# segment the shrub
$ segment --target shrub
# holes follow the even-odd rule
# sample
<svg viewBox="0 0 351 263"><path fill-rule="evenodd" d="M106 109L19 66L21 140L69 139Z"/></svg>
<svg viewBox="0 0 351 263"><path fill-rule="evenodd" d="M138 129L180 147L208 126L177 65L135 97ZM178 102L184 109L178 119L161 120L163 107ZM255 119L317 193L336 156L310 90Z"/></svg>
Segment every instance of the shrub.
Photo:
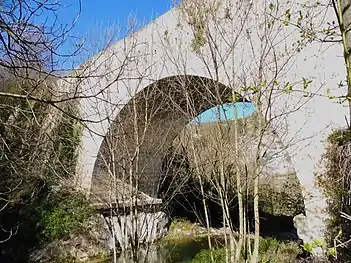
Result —
<svg viewBox="0 0 351 263"><path fill-rule="evenodd" d="M199 229L198 225L195 224L191 222L186 219L182 218L177 218L173 220L170 226L170 229L169 229L171 233L177 232L179 230L185 231L189 231L193 230L195 231Z"/></svg>
<svg viewBox="0 0 351 263"><path fill-rule="evenodd" d="M289 263L296 262L297 255L301 252L301 248L296 243L292 242L285 242L279 241L273 238L265 238L260 240L259 255L259 262L264 263L268 262L273 263ZM197 254L191 262L192 263L206 263L211 262L210 255L210 250L206 249L208 250L203 250ZM225 248L220 248L213 251L214 262L219 263L225 262ZM242 251L242 260L244 257L244 251Z"/></svg>
<svg viewBox="0 0 351 263"><path fill-rule="evenodd" d="M94 213L94 210L83 194L76 192L63 191L48 200L48 203L41 208L41 219L39 223L40 233L44 241L53 241L58 239L67 237L69 234L74 233L81 232L85 230L86 223Z"/></svg>
<svg viewBox="0 0 351 263"><path fill-rule="evenodd" d="M327 199L329 219L326 236L329 246L334 246L334 240L337 236L338 242L345 242L351 238L351 221L341 217L341 212L351 215L351 210L349 205L351 201L350 189L351 185L351 160L350 156L351 150L351 134L350 130L346 129L344 130L337 130L328 136L328 143L323 156L322 157L323 172L317 174L317 181ZM345 248L341 247L338 250L338 257L348 262L351 259L350 246L345 246ZM333 255L336 251L332 250L330 254Z"/></svg>
<svg viewBox="0 0 351 263"><path fill-rule="evenodd" d="M191 262L192 263L206 263L211 262L211 257L209 248L205 250L203 250L198 253ZM225 262L225 248L219 248L213 250L213 256L214 262L219 263Z"/></svg>
<svg viewBox="0 0 351 263"><path fill-rule="evenodd" d="M259 251L260 257L260 262L265 263L265 262L276 263L281 263L296 262L296 258L297 256L301 251L301 249L297 243L291 242L287 242L279 241L273 238L266 238L261 240L260 245Z"/></svg>

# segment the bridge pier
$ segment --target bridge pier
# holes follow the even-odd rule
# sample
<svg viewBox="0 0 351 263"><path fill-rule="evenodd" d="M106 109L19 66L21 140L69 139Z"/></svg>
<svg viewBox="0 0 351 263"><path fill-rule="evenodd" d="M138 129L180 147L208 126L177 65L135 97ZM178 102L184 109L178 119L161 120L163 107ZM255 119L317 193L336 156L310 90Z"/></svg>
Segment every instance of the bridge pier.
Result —
<svg viewBox="0 0 351 263"><path fill-rule="evenodd" d="M162 205L162 200L150 197L142 193L142 198L134 198L132 197L128 200L113 202L94 203L94 206L104 218L105 221L111 234L110 240L108 245L111 251L115 247L123 251L139 245L153 243L166 235L169 227L170 220L167 214L161 211Z"/></svg>
<svg viewBox="0 0 351 263"><path fill-rule="evenodd" d="M156 212L140 212L135 215L129 214L125 215L121 215L109 216L105 218L110 229L115 239L115 241L111 244L114 244L123 251L131 248L134 246L138 246L144 244L149 244L153 243L166 235L168 230L169 220L168 216L162 211Z"/></svg>

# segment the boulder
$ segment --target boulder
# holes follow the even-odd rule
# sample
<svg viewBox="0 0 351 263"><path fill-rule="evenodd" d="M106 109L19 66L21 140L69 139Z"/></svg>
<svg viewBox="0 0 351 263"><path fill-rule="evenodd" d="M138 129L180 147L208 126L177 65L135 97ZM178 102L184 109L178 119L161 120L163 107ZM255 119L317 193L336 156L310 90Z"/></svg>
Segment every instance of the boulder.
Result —
<svg viewBox="0 0 351 263"><path fill-rule="evenodd" d="M33 251L30 256L30 262L58 262L66 260L86 261L90 258L98 256L100 257L107 256L110 252L111 236L105 220L101 215L94 215L87 224L87 227L85 231L81 233L72 234L66 238L47 243L41 246L40 248Z"/></svg>
<svg viewBox="0 0 351 263"><path fill-rule="evenodd" d="M84 261L97 257L101 258L108 257L113 251L114 243L118 250L131 248L131 238L135 232L132 231L133 221L131 215L125 215L115 216L111 218L100 215L95 215L87 224L86 230L81 233L72 234L65 239L55 241L45 244L31 253L30 261L43 263L50 262L63 262L67 260ZM169 218L165 213L161 212L150 213L140 212L137 216L137 232L139 236L139 244L151 243L156 241L166 235L169 227ZM112 227L115 231L115 244L113 241Z"/></svg>

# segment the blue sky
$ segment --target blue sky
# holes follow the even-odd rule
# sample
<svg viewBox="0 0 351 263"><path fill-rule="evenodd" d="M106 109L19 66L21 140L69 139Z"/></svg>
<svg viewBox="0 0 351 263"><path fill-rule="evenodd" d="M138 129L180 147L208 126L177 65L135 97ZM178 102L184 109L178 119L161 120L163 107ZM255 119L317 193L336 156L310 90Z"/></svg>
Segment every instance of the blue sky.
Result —
<svg viewBox="0 0 351 263"><path fill-rule="evenodd" d="M79 38L86 37L90 34L104 34L98 31L108 30L107 29L112 26L126 26L128 19L131 15L141 22L150 22L167 11L172 7L172 0L93 0L81 0L81 11L79 19L70 34ZM79 0L61 0L62 7L59 12L59 19L62 24L71 24L72 22L79 12ZM61 53L68 53L70 49L74 49L73 43L67 42L61 49Z"/></svg>
<svg viewBox="0 0 351 263"><path fill-rule="evenodd" d="M172 0L119 0L81 0L81 14L78 23L74 30L82 34L86 34L89 30L97 24L102 24L107 26L116 23L124 23L131 13L137 15L138 19L151 21L153 17L157 17L170 9L172 5ZM79 0L62 0L63 8L61 13L61 17L68 22L77 14Z"/></svg>
<svg viewBox="0 0 351 263"><path fill-rule="evenodd" d="M196 123L200 124L207 123L214 123L219 122L217 121L224 122L230 120L234 120L235 116L239 119L247 117L251 115L255 112L256 112L256 107L251 103L246 103L240 102L235 104L236 105L236 109L234 109L234 107L232 103L226 104L221 105L218 109L218 107L214 107L207 110L202 113L193 120L192 123Z"/></svg>

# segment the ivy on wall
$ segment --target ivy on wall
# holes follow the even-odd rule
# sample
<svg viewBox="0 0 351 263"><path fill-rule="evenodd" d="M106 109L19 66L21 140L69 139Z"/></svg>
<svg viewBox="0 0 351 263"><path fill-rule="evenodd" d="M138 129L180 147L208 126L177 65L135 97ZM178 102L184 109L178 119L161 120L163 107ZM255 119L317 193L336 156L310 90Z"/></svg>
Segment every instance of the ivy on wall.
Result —
<svg viewBox="0 0 351 263"><path fill-rule="evenodd" d="M320 186L327 199L329 217L326 236L329 245L333 247L337 246L337 250L340 259L350 260L351 256L349 244L345 246L341 244L351 239L351 220L348 219L341 216L341 213L351 215L351 196L350 192L351 186L351 131L347 129L343 130L335 130L328 138L328 143L324 154L322 157L322 162L324 170L316 176L318 185Z"/></svg>

